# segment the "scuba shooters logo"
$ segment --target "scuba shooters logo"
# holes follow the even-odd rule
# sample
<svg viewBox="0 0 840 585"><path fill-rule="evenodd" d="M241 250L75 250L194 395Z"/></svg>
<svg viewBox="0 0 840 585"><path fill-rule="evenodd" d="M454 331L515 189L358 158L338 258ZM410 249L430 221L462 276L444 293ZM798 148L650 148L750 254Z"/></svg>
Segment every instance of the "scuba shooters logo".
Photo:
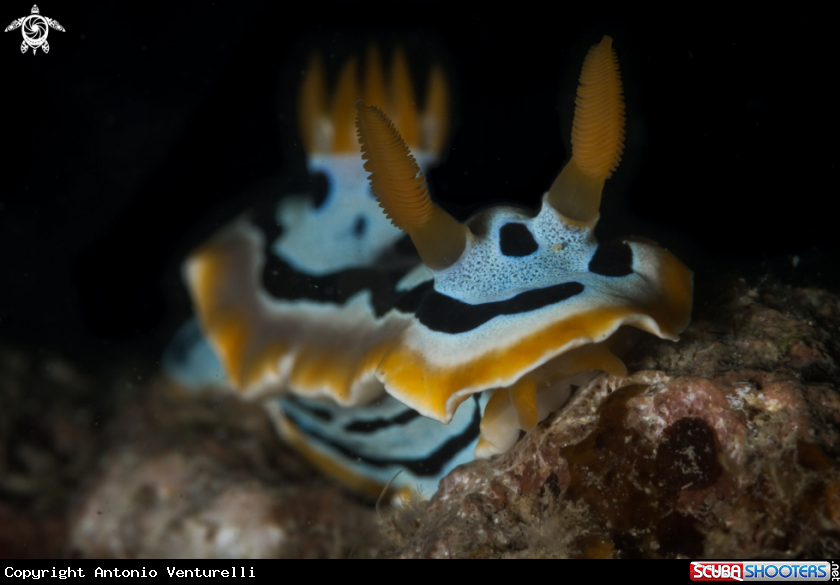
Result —
<svg viewBox="0 0 840 585"><path fill-rule="evenodd" d="M832 571L832 565L837 568L837 563L830 563L825 561L693 561L690 566L690 580L695 581L821 581L837 580L836 569Z"/></svg>

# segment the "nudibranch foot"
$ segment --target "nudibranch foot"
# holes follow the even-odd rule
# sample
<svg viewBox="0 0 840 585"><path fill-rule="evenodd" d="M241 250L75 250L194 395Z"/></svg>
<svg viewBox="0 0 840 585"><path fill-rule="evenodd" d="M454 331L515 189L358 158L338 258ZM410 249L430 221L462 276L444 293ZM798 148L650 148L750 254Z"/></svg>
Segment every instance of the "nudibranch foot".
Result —
<svg viewBox="0 0 840 585"><path fill-rule="evenodd" d="M585 385L601 372L590 370L550 382L544 382L535 388L533 407L529 407L528 415L534 417L527 421L528 429L523 423L523 416L511 392L521 388L518 384L508 388L501 388L494 391L488 401L480 427L481 433L474 451L475 458L481 459L504 453L510 449L518 440L522 431L530 431L551 414L563 407L569 399L574 388Z"/></svg>
<svg viewBox="0 0 840 585"><path fill-rule="evenodd" d="M595 343L584 345L560 355L528 373L510 386L494 390L487 404L481 424L481 436L475 452L477 458L483 458L507 451L519 437L520 431L531 431L550 414L560 409L568 400L573 388L587 383L602 371L619 376L625 376L627 371L623 363L610 349L612 338L606 343Z"/></svg>

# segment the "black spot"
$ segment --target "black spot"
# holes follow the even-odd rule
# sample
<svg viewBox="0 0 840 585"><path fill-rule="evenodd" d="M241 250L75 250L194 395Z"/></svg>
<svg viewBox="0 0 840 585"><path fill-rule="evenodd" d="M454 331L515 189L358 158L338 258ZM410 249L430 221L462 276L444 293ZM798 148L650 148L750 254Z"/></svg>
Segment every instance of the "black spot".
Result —
<svg viewBox="0 0 840 585"><path fill-rule="evenodd" d="M632 267L633 259L633 255L632 250L628 244L619 240L612 240L599 245L588 266L589 271L603 276L616 277L625 276L633 273Z"/></svg>
<svg viewBox="0 0 840 585"><path fill-rule="evenodd" d="M522 257L530 255L537 251L538 245L528 227L520 223L507 223L500 228L499 233L499 237L500 249L503 255L511 257Z"/></svg>
<svg viewBox="0 0 840 585"><path fill-rule="evenodd" d="M416 315L420 322L430 329L445 333L456 334L472 330L500 315L518 314L535 310L560 302L583 292L584 286L577 282L569 282L521 293L508 300L472 305L431 290L422 303Z"/></svg>
<svg viewBox="0 0 840 585"><path fill-rule="evenodd" d="M322 206L331 188L330 181L326 174L322 172L315 172L311 177L311 194L313 201L313 207L316 209Z"/></svg>
<svg viewBox="0 0 840 585"><path fill-rule="evenodd" d="M658 446L655 462L657 473L663 486L667 489L674 491L685 489L703 489L713 484L720 473L714 432L704 420L696 417L687 417L678 420L664 430L662 440Z"/></svg>
<svg viewBox="0 0 840 585"><path fill-rule="evenodd" d="M380 418L364 421L357 421L349 424L344 427L344 431L368 434L386 428L397 425L403 425L417 418L420 414L416 410L408 409L398 415L388 419Z"/></svg>
<svg viewBox="0 0 840 585"><path fill-rule="evenodd" d="M361 239L364 235L367 229L367 221L365 217L360 214L356 219L353 227L353 231L354 235L357 239Z"/></svg>

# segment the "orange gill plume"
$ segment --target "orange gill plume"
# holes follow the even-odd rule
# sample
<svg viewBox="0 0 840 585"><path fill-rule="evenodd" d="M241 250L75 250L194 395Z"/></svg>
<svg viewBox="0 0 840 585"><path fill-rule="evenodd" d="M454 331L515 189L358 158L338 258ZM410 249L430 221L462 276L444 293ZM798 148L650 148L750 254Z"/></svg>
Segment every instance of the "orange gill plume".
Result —
<svg viewBox="0 0 840 585"><path fill-rule="evenodd" d="M625 110L621 80L617 58L612 47L612 39L605 35L600 43L591 47L585 58L577 91L576 104L572 134L572 157L555 181L549 192L548 202L566 218L588 224L597 218L604 183L618 166L623 152L625 129Z"/></svg>
<svg viewBox="0 0 840 585"><path fill-rule="evenodd" d="M360 100L356 103L358 136L365 162L364 167L370 174L371 189L377 196L380 205L393 224L409 234L425 265L433 270L442 270L452 265L461 255L465 248L469 230L432 202L425 184L425 177L394 125L380 109L373 106L367 106Z"/></svg>
<svg viewBox="0 0 840 585"><path fill-rule="evenodd" d="M442 69L438 66L433 66L427 84L427 90L422 119L422 148L439 154L444 149L449 119L449 99L447 83Z"/></svg>
<svg viewBox="0 0 840 585"><path fill-rule="evenodd" d="M358 144L356 140L353 119L353 105L361 94L357 78L357 58L351 58L343 67L339 76L335 94L333 101L332 118L334 129L333 152L352 152L358 150Z"/></svg>
<svg viewBox="0 0 840 585"><path fill-rule="evenodd" d="M434 65L429 74L423 112L419 111L406 55L402 48L397 47L392 55L389 75L385 75L381 54L376 45L370 44L367 49L361 86L359 82L359 68L357 59L352 58L344 64L339 74L333 96L329 99L323 62L319 55L313 55L306 67L299 97L298 116L301 135L307 154L328 154L353 153L357 148L354 105L359 98L382 109L401 130L403 139L413 149L438 154L443 148L447 134L449 107L449 99L447 82L440 67Z"/></svg>
<svg viewBox="0 0 840 585"><path fill-rule="evenodd" d="M306 67L298 101L298 119L301 138L306 152L310 153L328 150L331 146L331 136L323 122L326 117L326 85L323 61L318 54L313 54Z"/></svg>
<svg viewBox="0 0 840 585"><path fill-rule="evenodd" d="M396 47L392 58L391 85L391 106L389 114L393 117L393 122L400 130L403 140L412 146L419 145L419 138L417 114L415 107L414 91L407 59L405 52L401 47Z"/></svg>
<svg viewBox="0 0 840 585"><path fill-rule="evenodd" d="M384 107L389 102L388 89L386 83L381 55L376 45L372 44L368 47L366 58L363 87L363 94L362 98L366 103L375 104L380 104ZM352 100L354 105L356 100Z"/></svg>

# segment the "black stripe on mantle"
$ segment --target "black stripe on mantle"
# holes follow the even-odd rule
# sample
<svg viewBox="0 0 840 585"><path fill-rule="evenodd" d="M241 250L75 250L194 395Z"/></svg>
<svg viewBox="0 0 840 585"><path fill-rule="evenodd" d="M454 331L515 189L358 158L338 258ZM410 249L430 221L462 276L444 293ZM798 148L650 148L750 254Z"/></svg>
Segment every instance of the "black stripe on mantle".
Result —
<svg viewBox="0 0 840 585"><path fill-rule="evenodd" d="M261 282L267 293L279 300L307 300L342 305L359 292L370 290L374 314L379 318L393 309L406 313L414 313L431 287L431 281L428 286L421 285L407 291L396 291L396 285L408 272L420 263L420 258L407 235L384 253L373 263L375 267L350 268L321 276L308 275L297 270L276 255L271 249L273 244L282 233L282 227L276 223L276 203L269 206L262 206L253 210L250 219L252 224L261 232L264 239L263 256L265 262L261 274Z"/></svg>
<svg viewBox="0 0 840 585"><path fill-rule="evenodd" d="M421 415L416 411L412 409L406 409L400 414L387 418L379 418L367 420L359 420L348 424L343 428L347 432L369 434L374 433L380 430L400 425L405 425Z"/></svg>
<svg viewBox="0 0 840 585"><path fill-rule="evenodd" d="M480 431L481 411L479 404L478 395L473 395L474 401L474 410L472 420L466 429L460 433L452 436L426 457L411 459L371 457L353 450L340 442L317 431L309 428L287 412L282 414L302 432L315 441L325 444L341 454L346 458L354 460L359 459L364 463L376 468L382 468L392 466L403 467L418 477L438 475L449 461L466 448L478 437Z"/></svg>
<svg viewBox="0 0 840 585"><path fill-rule="evenodd" d="M510 315L528 312L561 302L584 292L584 286L580 283L572 281L521 293L507 300L474 305L463 302L433 290L424 298L416 314L416 318L430 330L451 334L458 334L473 330L500 315Z"/></svg>
<svg viewBox="0 0 840 585"><path fill-rule="evenodd" d="M428 280L407 291L396 291L396 285L419 261L419 256L407 235L383 255L381 261L374 263L377 267L350 268L322 276L313 276L299 272L272 252L271 247L283 230L276 222L274 208L270 214L265 209L256 211L250 220L264 235L264 265L261 276L263 286L270 295L281 300L310 300L341 305L360 292L370 290L374 314L379 317L394 309L404 313L415 313L418 320L431 330L449 334L458 334L473 330L498 316L530 312L565 300L583 292L584 286L578 282L572 281L521 293L508 300L471 305L433 290L433 280Z"/></svg>

